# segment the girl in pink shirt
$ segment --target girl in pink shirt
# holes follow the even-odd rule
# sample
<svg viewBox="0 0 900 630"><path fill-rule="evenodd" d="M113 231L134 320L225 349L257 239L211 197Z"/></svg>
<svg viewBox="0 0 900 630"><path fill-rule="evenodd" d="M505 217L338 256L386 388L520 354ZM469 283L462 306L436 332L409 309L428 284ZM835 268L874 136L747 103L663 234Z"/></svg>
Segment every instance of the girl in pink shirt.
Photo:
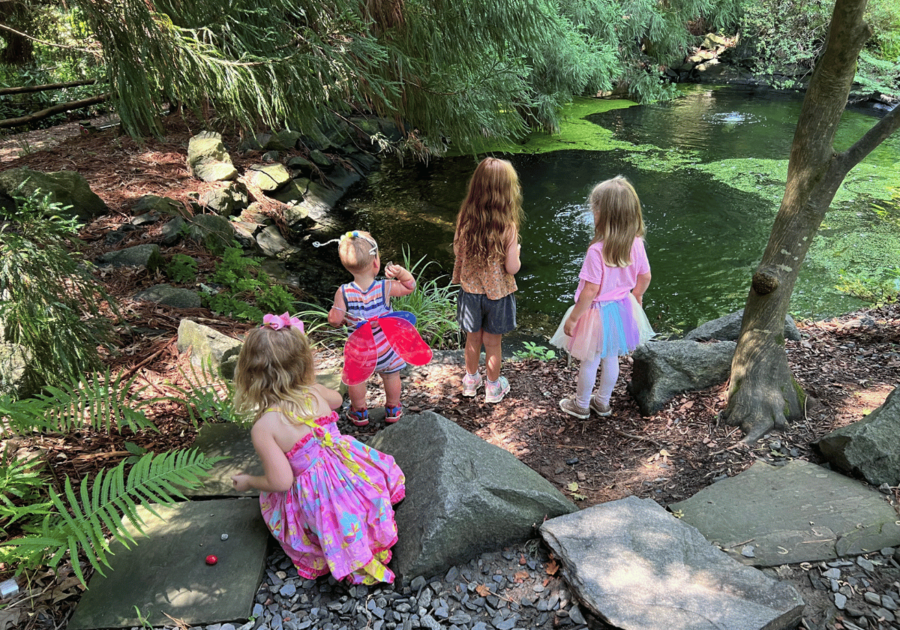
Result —
<svg viewBox="0 0 900 630"><path fill-rule="evenodd" d="M575 304L567 312L551 343L566 350L581 362L575 397L562 399L559 406L565 413L581 419L588 419L592 410L602 417L612 415L609 400L619 374L618 357L629 353L654 334L642 309L642 297L650 283L651 273L642 238L645 232L639 198L630 182L621 175L598 184L592 191L589 201L594 218L595 230L579 276L580 280L575 296ZM597 378L598 369L602 369L598 393L591 397Z"/></svg>

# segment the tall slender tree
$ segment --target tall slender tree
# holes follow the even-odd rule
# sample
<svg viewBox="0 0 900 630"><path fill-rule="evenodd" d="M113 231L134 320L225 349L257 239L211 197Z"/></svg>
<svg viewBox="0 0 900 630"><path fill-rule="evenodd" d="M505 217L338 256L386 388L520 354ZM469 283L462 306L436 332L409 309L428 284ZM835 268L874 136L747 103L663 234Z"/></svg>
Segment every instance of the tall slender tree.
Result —
<svg viewBox="0 0 900 630"><path fill-rule="evenodd" d="M896 107L878 122L846 151L838 152L834 147L834 139L856 73L858 56L872 33L863 18L867 0L836 0L826 47L814 71L804 101L791 148L785 192L761 261L752 279L730 377L728 404L724 416L728 423L743 428L746 441L756 441L770 429L783 429L787 422L801 419L804 414L805 393L790 371L784 347L784 321L801 265L839 187L850 170L900 127L900 107Z"/></svg>

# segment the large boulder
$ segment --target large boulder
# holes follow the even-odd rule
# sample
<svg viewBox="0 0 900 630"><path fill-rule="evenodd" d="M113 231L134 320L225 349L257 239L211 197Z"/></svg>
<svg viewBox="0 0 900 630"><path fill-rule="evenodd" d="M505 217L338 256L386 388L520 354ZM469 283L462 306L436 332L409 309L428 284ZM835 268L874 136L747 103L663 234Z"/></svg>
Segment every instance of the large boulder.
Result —
<svg viewBox="0 0 900 630"><path fill-rule="evenodd" d="M466 562L481 553L534 538L536 527L546 519L576 511L576 507L545 479L504 450L489 444L443 417L431 412L404 416L403 421L378 433L369 443L373 447L394 457L406 476L406 499L395 508L400 540L394 548L392 566L399 575L410 577L436 575L454 565Z"/></svg>
<svg viewBox="0 0 900 630"><path fill-rule="evenodd" d="M217 370L224 378L233 379L238 356L242 346L242 342L189 319L182 319L178 328L177 343L178 352L185 352L190 348L192 365Z"/></svg>
<svg viewBox="0 0 900 630"><path fill-rule="evenodd" d="M657 412L674 396L685 391L705 389L724 382L728 378L736 343L728 341L712 343L700 343L695 341L682 340L667 342L649 342L638 347L633 354L633 371L632 380L628 387L629 391L636 400L643 415L651 415Z"/></svg>
<svg viewBox="0 0 900 630"><path fill-rule="evenodd" d="M868 482L877 486L885 483L891 486L900 485L900 388L895 388L887 398L882 406L875 410L862 420L836 430L830 433L817 442L817 446L827 461L842 470L859 474Z"/></svg>
<svg viewBox="0 0 900 630"><path fill-rule="evenodd" d="M16 207L13 197L27 197L39 190L43 193L49 193L49 201L59 203L65 210L60 214L75 217L84 222L108 213L108 208L101 198L94 193L83 176L73 171L63 171L48 173L36 171L26 168L6 170L0 174L0 207L10 212Z"/></svg>
<svg viewBox="0 0 900 630"><path fill-rule="evenodd" d="M705 323L696 328L685 335L685 340L702 341L738 341L744 309L736 312ZM792 317L788 314L785 318L784 335L787 340L797 341L801 339L800 334Z"/></svg>
<svg viewBox="0 0 900 630"><path fill-rule="evenodd" d="M632 496L546 521L541 527L541 535L561 561L564 578L582 603L613 626L627 630L699 630L703 629L776 630L795 627L802 614L804 603L794 587L770 578L757 569L742 565L708 542L697 529L675 518L652 500Z"/></svg>
<svg viewBox="0 0 900 630"><path fill-rule="evenodd" d="M202 132L190 139L188 148L187 163L191 174L206 182L232 180L236 178L238 174L222 141L221 133L213 132Z"/></svg>

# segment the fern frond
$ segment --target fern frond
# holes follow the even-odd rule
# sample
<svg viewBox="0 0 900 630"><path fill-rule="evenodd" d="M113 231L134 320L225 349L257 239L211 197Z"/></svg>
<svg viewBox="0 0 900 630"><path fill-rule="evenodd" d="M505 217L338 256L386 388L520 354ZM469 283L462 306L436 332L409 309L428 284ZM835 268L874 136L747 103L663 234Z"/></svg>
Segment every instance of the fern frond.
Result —
<svg viewBox="0 0 900 630"><path fill-rule="evenodd" d="M140 400L139 396L147 386L131 391L137 377L136 375L125 381L122 374L114 377L108 368L105 372L96 374L94 378L75 381L59 387L50 386L46 387L46 392L37 397L46 411L50 411L48 421L54 430L67 433L87 425L99 432L109 433L126 427L135 432L145 429L159 431L140 409L153 401Z"/></svg>
<svg viewBox="0 0 900 630"><path fill-rule="evenodd" d="M200 480L220 457L207 457L196 449L191 450L159 454L149 453L141 457L131 469L126 480L124 461L109 471L103 469L93 480L83 479L77 495L68 477L61 495L51 488L49 495L56 512L44 519L40 534L0 543L16 547L25 553L38 553L44 557L50 556L47 565L54 566L69 552L75 574L84 584L85 580L80 569L80 558L84 557L103 576L103 565L108 566L109 541L106 531L125 546L136 541L123 523L126 516L136 531L143 534L143 521L138 512L139 504L159 519L159 515L153 508L155 504L172 505L176 498L185 499L180 488L196 488Z"/></svg>

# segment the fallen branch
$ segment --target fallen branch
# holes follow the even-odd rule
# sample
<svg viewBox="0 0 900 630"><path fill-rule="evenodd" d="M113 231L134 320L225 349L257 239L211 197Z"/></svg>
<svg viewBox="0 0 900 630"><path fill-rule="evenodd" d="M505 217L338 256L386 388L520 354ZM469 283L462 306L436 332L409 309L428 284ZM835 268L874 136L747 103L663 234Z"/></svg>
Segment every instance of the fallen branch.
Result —
<svg viewBox="0 0 900 630"><path fill-rule="evenodd" d="M0 88L0 95L8 95L29 93L52 90L96 84L98 80L95 79L91 80L86 80L64 83L60 83L20 87Z"/></svg>
<svg viewBox="0 0 900 630"><path fill-rule="evenodd" d="M18 126L27 124L41 120L55 114L71 110L83 108L106 101L110 98L110 93L74 101L59 104L32 114L16 118L4 120L0 121L0 128L5 128Z"/></svg>

